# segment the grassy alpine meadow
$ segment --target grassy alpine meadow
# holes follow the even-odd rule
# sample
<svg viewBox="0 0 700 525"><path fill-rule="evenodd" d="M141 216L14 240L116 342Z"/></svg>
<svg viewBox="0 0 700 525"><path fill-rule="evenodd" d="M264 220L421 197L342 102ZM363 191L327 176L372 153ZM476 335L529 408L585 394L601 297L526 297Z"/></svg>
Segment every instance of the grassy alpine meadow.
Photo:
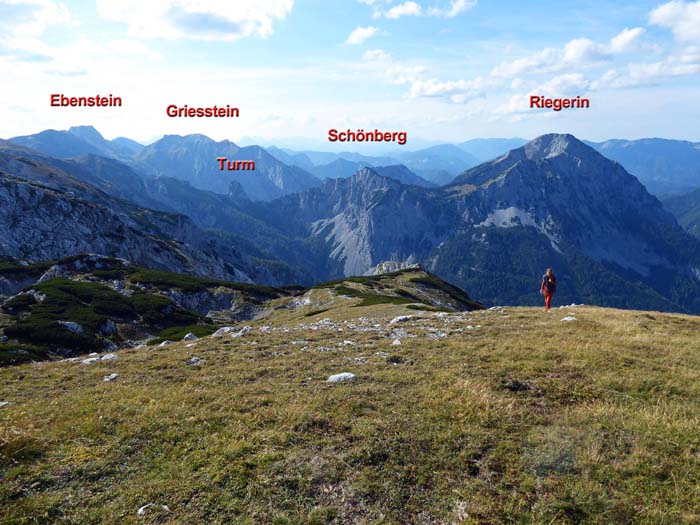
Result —
<svg viewBox="0 0 700 525"><path fill-rule="evenodd" d="M351 296L323 309L274 310L264 319L237 325L231 333L165 345L118 351L118 359L87 364L66 361L26 364L0 370L0 418L0 524L369 524L634 523L657 524L700 523L700 317L584 307L558 309L548 314L533 308L509 308L460 313L421 311L398 304L355 306L364 300ZM330 384L328 376L343 372L355 374L354 380ZM238 337L230 336L246 324L252 329ZM391 322L398 315L411 315L410 319Z"/></svg>

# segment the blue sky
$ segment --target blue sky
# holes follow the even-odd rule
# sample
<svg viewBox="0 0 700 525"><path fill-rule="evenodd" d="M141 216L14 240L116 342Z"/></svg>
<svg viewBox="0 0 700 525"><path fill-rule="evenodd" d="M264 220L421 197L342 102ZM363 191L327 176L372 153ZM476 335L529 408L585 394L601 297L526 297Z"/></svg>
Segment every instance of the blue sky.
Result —
<svg viewBox="0 0 700 525"><path fill-rule="evenodd" d="M456 142L479 137L533 137L546 132L567 132L592 140L657 136L699 141L700 133L700 1L599 1L353 0L322 1L264 0L135 0L109 1L0 0L0 137L93 123L108 138L123 135L147 142L167 133L204 133L218 139L337 149L326 141L328 128L408 131L408 150L432 142ZM231 104L240 108L240 119L168 119L164 109L169 103L202 106ZM48 102L51 92L71 95L114 94L124 98L123 108L50 108ZM585 96L591 99L591 109L555 112L529 109L527 102L531 93L554 97Z"/></svg>

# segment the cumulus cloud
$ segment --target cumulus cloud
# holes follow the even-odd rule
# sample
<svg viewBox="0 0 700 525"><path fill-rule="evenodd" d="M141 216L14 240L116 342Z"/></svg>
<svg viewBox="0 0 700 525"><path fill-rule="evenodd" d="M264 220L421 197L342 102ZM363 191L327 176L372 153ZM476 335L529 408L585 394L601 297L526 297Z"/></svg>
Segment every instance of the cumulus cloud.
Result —
<svg viewBox="0 0 700 525"><path fill-rule="evenodd" d="M665 79L682 76L700 74L700 50L693 48L688 48L681 54L669 56L662 60L649 63L631 63L621 70L609 70L598 79L591 83L591 88L596 90L634 87L648 85L654 85Z"/></svg>
<svg viewBox="0 0 700 525"><path fill-rule="evenodd" d="M615 56L633 50L644 31L642 27L624 29L607 43L601 44L587 38L579 38L569 41L562 49L546 48L529 56L508 62L503 62L492 69L491 74L498 77L511 77L528 73L544 73L561 71L568 68L578 68L609 60Z"/></svg>
<svg viewBox="0 0 700 525"><path fill-rule="evenodd" d="M374 49L368 50L363 54L363 59L367 61L386 61L391 59L391 55L383 50L381 49Z"/></svg>
<svg viewBox="0 0 700 525"><path fill-rule="evenodd" d="M418 79L412 82L409 94L413 98L424 97L441 97L446 98L455 103L463 103L474 98L482 95L489 88L493 86L493 80L486 79L482 77L477 77L470 80L458 80L440 81L434 78L424 80Z"/></svg>
<svg viewBox="0 0 700 525"><path fill-rule="evenodd" d="M97 0L97 10L99 15L105 19L126 24L130 35L146 38L188 39L218 41L231 41L254 35L265 38L273 34L273 21L285 19L293 7L293 0L238 0L234 3L210 0L123 0L116 2L109 0Z"/></svg>
<svg viewBox="0 0 700 525"><path fill-rule="evenodd" d="M365 41L373 36L378 32L377 28L370 26L365 27L358 27L352 31L346 40L346 44L357 45L361 44Z"/></svg>
<svg viewBox="0 0 700 525"><path fill-rule="evenodd" d="M402 16L419 16L423 14L421 6L415 2L411 1L408 1L401 4L395 6L389 9L384 15L387 18L392 19L396 19Z"/></svg>
<svg viewBox="0 0 700 525"><path fill-rule="evenodd" d="M692 2L687 2L679 0L675 0L664 4L650 12L649 20L651 24L656 25L670 29L673 33L676 39L682 42L695 43L700 43L700 1Z"/></svg>
<svg viewBox="0 0 700 525"><path fill-rule="evenodd" d="M422 16L452 18L472 8L477 4L477 0L452 0L448 3L442 6L431 7L425 10L423 6L412 0L405 1L395 5L383 11L380 8L381 1L377 0L358 0L367 5L374 7L374 17L377 18L383 17L391 19L397 19L403 16Z"/></svg>
<svg viewBox="0 0 700 525"><path fill-rule="evenodd" d="M441 8L435 7L428 10L428 14L431 16L436 16L448 18L452 18L476 6L477 2L476 0L452 0L451 4L445 8Z"/></svg>
<svg viewBox="0 0 700 525"><path fill-rule="evenodd" d="M626 28L617 35L611 39L609 48L611 53L616 54L626 52L633 49L638 40L644 32L643 28L638 27L634 28Z"/></svg>

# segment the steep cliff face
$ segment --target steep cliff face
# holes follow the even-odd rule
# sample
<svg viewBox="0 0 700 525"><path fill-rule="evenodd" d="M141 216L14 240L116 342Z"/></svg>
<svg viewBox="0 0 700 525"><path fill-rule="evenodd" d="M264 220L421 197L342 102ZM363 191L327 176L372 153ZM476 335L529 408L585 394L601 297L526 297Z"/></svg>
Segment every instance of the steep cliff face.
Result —
<svg viewBox="0 0 700 525"><path fill-rule="evenodd" d="M9 255L31 262L53 259L81 253L98 253L128 259L143 265L195 274L249 280L245 274L214 255L187 243L196 239L197 231L193 224L184 216L159 217L154 214L128 216L106 206L85 200L70 192L63 192L4 174L0 174L0 207L4 212L0 220L0 249L3 255Z"/></svg>
<svg viewBox="0 0 700 525"><path fill-rule="evenodd" d="M390 260L420 259L428 253L431 247L447 236L458 217L453 210L440 208L439 193L414 186L405 186L393 179L381 176L371 168L364 168L351 178L324 181L323 187L275 201L270 208L280 227L285 228L289 235L307 235L315 245L322 245L326 249L329 273L340 270L344 275L361 275L380 262ZM283 217L289 217L286 225Z"/></svg>

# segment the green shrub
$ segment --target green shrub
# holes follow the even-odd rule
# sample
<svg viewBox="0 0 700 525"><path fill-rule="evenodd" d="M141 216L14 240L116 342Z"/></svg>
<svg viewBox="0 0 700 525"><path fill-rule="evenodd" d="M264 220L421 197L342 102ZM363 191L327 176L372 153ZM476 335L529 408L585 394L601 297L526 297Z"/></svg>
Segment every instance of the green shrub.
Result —
<svg viewBox="0 0 700 525"><path fill-rule="evenodd" d="M148 342L149 346L155 345L167 340L172 341L180 341L183 337L189 333L191 333L200 338L210 335L217 330L217 326L207 325L189 325L185 326L181 326L168 328L160 332L157 338L153 339Z"/></svg>

